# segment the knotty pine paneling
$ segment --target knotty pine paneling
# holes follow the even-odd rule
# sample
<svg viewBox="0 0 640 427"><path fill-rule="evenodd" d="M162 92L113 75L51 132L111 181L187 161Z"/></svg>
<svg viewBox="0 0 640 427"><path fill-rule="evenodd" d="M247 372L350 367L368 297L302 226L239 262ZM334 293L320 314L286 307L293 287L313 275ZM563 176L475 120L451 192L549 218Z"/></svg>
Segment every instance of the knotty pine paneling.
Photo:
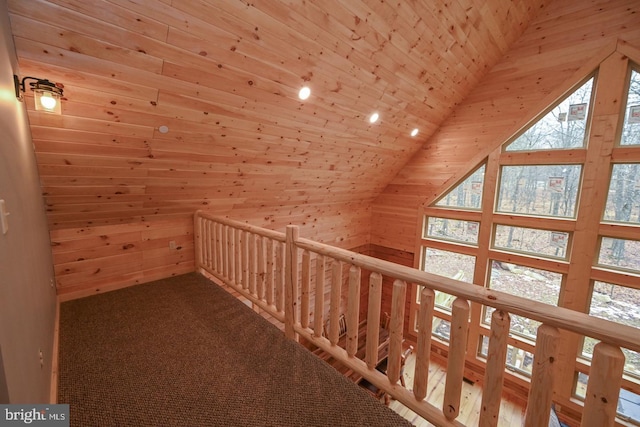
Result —
<svg viewBox="0 0 640 427"><path fill-rule="evenodd" d="M640 4L629 0L603 1L590 2L553 2L541 11L506 55L499 61L434 134L393 179L373 204L372 243L402 250L415 251L419 205L430 203L453 185L478 164L494 149L504 142L551 103L596 68L605 56L614 52L619 43L640 47Z"/></svg>
<svg viewBox="0 0 640 427"><path fill-rule="evenodd" d="M52 249L55 267L56 283L59 296L63 300L81 297L189 272L194 270L193 220L191 216L183 216L176 219L123 224L73 228L51 231ZM175 242L176 248L170 249L170 241Z"/></svg>
<svg viewBox="0 0 640 427"><path fill-rule="evenodd" d="M126 216L145 210L135 206L122 206L123 203L103 203L104 209L121 209L123 223L118 224L97 220L90 226L79 225L85 222L79 218L77 227L51 230L51 236L54 266L58 293L63 300L81 297L194 271L193 219L191 215L176 213L179 209L162 208L162 212L172 212L167 214L160 213L147 221L136 220ZM299 212L274 210L271 215L257 217L255 211L236 211L233 218L245 220L253 224L284 232L285 226L291 223L299 225L301 237L329 242L333 245L349 249L364 246L368 240L370 213L365 209L359 210L348 208L346 212L354 212L358 215L343 215L340 207L328 205L320 208L316 204L312 212L306 213L303 208ZM231 212L232 206L217 206L215 212ZM205 207L200 199L193 202L193 211ZM176 242L176 250L169 247L170 241ZM57 213L48 213L55 218ZM67 196L75 198L88 196ZM117 196L104 195L108 198ZM82 209L89 209L87 204Z"/></svg>
<svg viewBox="0 0 640 427"><path fill-rule="evenodd" d="M480 78L508 49L547 0L529 0L526 5L489 1L443 2L423 1L397 5L367 1L313 1L293 4L278 1L236 2L125 0L7 0L22 75L43 76L66 86L62 116L56 117L33 111L31 93L25 94L48 211L49 225L54 230L167 219L189 214L200 206L233 217L246 218L284 214L294 219L318 216L318 230L312 230L321 240L356 246L368 240L368 221L346 210L364 210L370 218L370 203ZM312 98L305 103L297 99L297 91L304 83L312 87ZM371 126L366 119L374 108L382 114L380 122ZM416 126L422 131L418 139L407 135ZM159 126L169 126L169 133L159 133Z"/></svg>

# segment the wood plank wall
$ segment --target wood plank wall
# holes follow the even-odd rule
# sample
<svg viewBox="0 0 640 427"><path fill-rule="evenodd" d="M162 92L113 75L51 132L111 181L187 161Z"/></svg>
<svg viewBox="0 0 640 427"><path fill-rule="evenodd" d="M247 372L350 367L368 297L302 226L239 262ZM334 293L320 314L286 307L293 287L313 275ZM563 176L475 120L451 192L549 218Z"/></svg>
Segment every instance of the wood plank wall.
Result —
<svg viewBox="0 0 640 427"><path fill-rule="evenodd" d="M571 78L575 72L603 51L614 52L617 42L640 46L640 4L634 0L600 0L591 2L575 1L554 1L529 26L523 35L504 58L491 70L481 82L386 188L373 205L372 244L408 251L415 251L419 206L429 203L453 185L478 164L493 150L508 139L546 107L542 102L552 93L561 94L576 82Z"/></svg>
<svg viewBox="0 0 640 427"><path fill-rule="evenodd" d="M134 221L114 224L51 229L52 248L58 293L63 300L86 296L189 272L194 270L193 219L191 215L175 215L169 218ZM323 215L308 214L303 207L299 212L273 210L270 214L259 217L247 215L244 219L252 224L281 231L290 223L300 224L302 237L328 242L333 245L357 251L368 242L368 234L370 215L367 209L349 210L344 215L339 207L333 212L329 209L313 210ZM239 219L234 213L233 219Z"/></svg>
<svg viewBox="0 0 640 427"><path fill-rule="evenodd" d="M87 296L94 294L189 272L194 270L193 220L190 215L171 220L129 223L125 224L51 230L51 236L57 287L61 300Z"/></svg>

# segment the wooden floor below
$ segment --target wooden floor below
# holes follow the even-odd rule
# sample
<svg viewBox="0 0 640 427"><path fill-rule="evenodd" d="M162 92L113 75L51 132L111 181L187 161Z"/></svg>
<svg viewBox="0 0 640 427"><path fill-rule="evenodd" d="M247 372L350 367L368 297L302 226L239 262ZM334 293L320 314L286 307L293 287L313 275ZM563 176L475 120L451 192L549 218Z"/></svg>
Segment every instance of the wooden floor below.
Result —
<svg viewBox="0 0 640 427"><path fill-rule="evenodd" d="M480 385L464 382L462 392L460 414L456 420L467 426L477 426L479 422L480 407L482 398L482 389ZM426 400L437 407L441 407L444 394L446 375L446 367L432 360L429 369L429 383ZM525 409L516 403L503 398L500 411L498 426L513 427L523 425ZM418 427L434 426L396 400L391 400L390 408ZM411 391L413 384L413 375L415 364L415 354L410 354L407 359L404 376L407 388Z"/></svg>

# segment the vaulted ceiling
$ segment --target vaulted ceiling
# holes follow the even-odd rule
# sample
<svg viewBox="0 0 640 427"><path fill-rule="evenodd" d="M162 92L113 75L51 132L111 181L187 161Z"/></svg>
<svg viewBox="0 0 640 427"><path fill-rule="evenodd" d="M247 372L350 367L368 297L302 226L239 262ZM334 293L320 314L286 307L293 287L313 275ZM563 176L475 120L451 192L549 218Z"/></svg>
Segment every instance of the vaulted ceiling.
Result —
<svg viewBox="0 0 640 427"><path fill-rule="evenodd" d="M523 32L533 17L547 4L546 0L506 2L502 0L422 0L387 2L376 0L239 1L165 0L7 0L21 74L45 78L64 85L63 115L59 116L34 111L31 93L25 97L51 228L116 223L138 218L190 213L201 207L223 214L332 203L358 205L371 202ZM312 96L304 102L297 97L300 87L309 86ZM367 119L375 111L381 118L372 125ZM414 128L420 129L416 137L409 135Z"/></svg>

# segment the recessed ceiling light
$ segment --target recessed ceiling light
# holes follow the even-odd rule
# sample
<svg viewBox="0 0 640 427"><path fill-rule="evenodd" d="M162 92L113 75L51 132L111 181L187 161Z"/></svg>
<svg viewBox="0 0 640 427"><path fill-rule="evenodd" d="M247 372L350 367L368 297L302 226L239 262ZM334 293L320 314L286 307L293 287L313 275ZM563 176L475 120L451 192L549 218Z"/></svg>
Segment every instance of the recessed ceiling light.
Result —
<svg viewBox="0 0 640 427"><path fill-rule="evenodd" d="M379 118L379 114L376 112L369 117L369 122L372 124L376 122Z"/></svg>
<svg viewBox="0 0 640 427"><path fill-rule="evenodd" d="M306 87L301 88L298 95L301 100L305 100L308 98L309 98L311 92L310 88L305 86Z"/></svg>
<svg viewBox="0 0 640 427"><path fill-rule="evenodd" d="M411 131L411 136L414 137L419 133L419 130L416 128Z"/></svg>

